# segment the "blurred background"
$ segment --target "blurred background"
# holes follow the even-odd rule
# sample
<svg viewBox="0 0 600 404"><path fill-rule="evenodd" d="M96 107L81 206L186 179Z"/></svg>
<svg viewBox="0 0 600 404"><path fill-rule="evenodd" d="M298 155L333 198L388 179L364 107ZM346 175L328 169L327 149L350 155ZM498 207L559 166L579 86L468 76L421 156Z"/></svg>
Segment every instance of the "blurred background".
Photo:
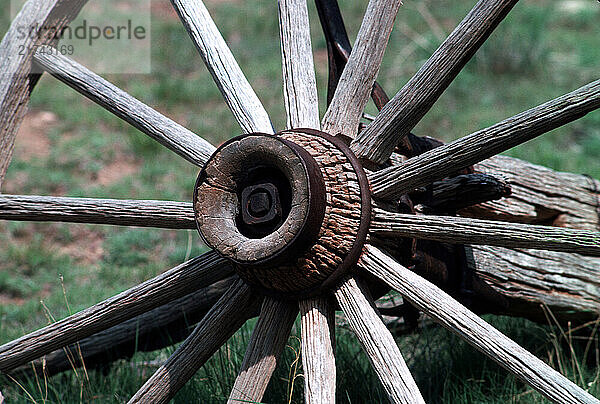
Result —
<svg viewBox="0 0 600 404"><path fill-rule="evenodd" d="M0 222L0 344L113 295L205 251L196 232L68 224ZM2 192L8 194L26 194L190 201L198 169L49 76L44 76L33 93L31 108L19 132L13 158ZM418 135L451 141L598 79L600 60L600 3L593 0L524 0L518 4L413 132ZM168 0L152 0L151 39L151 75L104 75L110 81L216 145L241 132ZM546 402L537 394L450 334L434 327L415 335L397 337L427 402L455 403L496 402ZM206 0L206 4L236 58L279 130L285 127L276 1ZM475 4L474 0L406 0L398 15L378 80L390 96L396 93ZM71 371L48 380L32 380L18 384L0 377L0 387L8 402L125 402L173 349L150 354L141 353L102 372L89 372L88 378ZM565 345L558 327L488 315L486 319L595 395L600 396L598 336L593 334L581 345ZM506 153L557 170L600 176L600 111L586 117ZM252 329L251 321L213 358L179 394L174 402L222 402L228 395ZM352 334L342 327L337 336L338 402L385 402L385 396ZM264 401L302 403L303 384L298 337L292 337ZM313 46L322 115L326 109L327 51L313 2L309 2ZM357 34L367 1L339 1L351 39ZM0 32L3 36L10 23L9 4L0 4ZM373 105L369 104L367 113L377 114Z"/></svg>

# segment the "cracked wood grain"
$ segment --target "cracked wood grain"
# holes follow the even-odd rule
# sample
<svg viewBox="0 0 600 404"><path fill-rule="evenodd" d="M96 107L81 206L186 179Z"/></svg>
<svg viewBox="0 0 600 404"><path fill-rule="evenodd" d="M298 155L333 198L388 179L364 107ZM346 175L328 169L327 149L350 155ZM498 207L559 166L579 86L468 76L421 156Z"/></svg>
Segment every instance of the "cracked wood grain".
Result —
<svg viewBox="0 0 600 404"><path fill-rule="evenodd" d="M394 339L385 325L366 289L353 278L349 278L342 283L334 293L337 300L351 328L357 337L369 359L391 402L409 404L424 403L422 396L404 360Z"/></svg>
<svg viewBox="0 0 600 404"><path fill-rule="evenodd" d="M0 189L13 152L15 138L19 127L27 111L30 96L32 91L39 79L39 75L30 74L31 70L33 53L37 46L53 43L52 39L45 35L22 38L19 32L24 26L27 30L31 27L54 27L58 30L67 25L77 16L88 0L28 0L14 19L8 31L0 44L0 185ZM25 52L19 52L19 46L24 46Z"/></svg>
<svg viewBox="0 0 600 404"><path fill-rule="evenodd" d="M264 298L260 315L253 332L239 373L236 379L227 403L237 403L260 402L276 367L279 357L286 345L293 325L298 313L297 303L293 302L278 300L268 297Z"/></svg>
<svg viewBox="0 0 600 404"><path fill-rule="evenodd" d="M335 308L327 297L316 297L299 301L301 317L301 348L304 373L305 399L306 404L335 404L336 375L335 356Z"/></svg>
<svg viewBox="0 0 600 404"><path fill-rule="evenodd" d="M0 219L23 221L64 222L128 226L151 227L171 229L196 229L196 224L192 204L187 202L162 201L154 200L131 200L59 197L43 196L8 195L0 194Z"/></svg>
<svg viewBox="0 0 600 404"><path fill-rule="evenodd" d="M250 287L238 279L212 308L196 327L190 335L169 358L148 380L129 402L130 404L137 403L167 403L177 392L216 351L252 316L256 306L260 304L260 299L251 292Z"/></svg>
<svg viewBox="0 0 600 404"><path fill-rule="evenodd" d="M370 97L399 7L403 3L399 0L370 0L365 15L347 63L343 71L331 102L322 121L323 130L334 135L341 133L347 136L354 137L358 132L359 123L366 105Z"/></svg>
<svg viewBox="0 0 600 404"><path fill-rule="evenodd" d="M287 116L287 128L305 128L320 129L318 102L316 81L311 44L309 18L306 0L279 0L279 22L282 60L284 99Z"/></svg>
<svg viewBox="0 0 600 404"><path fill-rule="evenodd" d="M489 245L511 248L527 248L578 253L593 256L600 256L600 232L543 226L447 216L417 215L390 212L376 207L370 229L373 235L392 237L408 237L431 240L455 244L466 244Z"/></svg>
<svg viewBox="0 0 600 404"><path fill-rule="evenodd" d="M14 376L23 374L31 378L35 377L34 371L49 376L66 371L72 371L74 366L79 367L85 365L85 369L102 368L112 362L123 358L128 359L138 352L147 352L171 346L185 339L191 332L195 324L202 319L207 312L238 278L234 275L230 277L194 292L100 332L92 335L68 347L51 352L42 358L20 367L11 372Z"/></svg>
<svg viewBox="0 0 600 404"><path fill-rule="evenodd" d="M600 107L600 79L572 92L511 117L488 128L476 132L407 160L401 165L389 167L376 172L369 176L374 195L381 198L394 198L465 168L534 138L553 129L573 121Z"/></svg>

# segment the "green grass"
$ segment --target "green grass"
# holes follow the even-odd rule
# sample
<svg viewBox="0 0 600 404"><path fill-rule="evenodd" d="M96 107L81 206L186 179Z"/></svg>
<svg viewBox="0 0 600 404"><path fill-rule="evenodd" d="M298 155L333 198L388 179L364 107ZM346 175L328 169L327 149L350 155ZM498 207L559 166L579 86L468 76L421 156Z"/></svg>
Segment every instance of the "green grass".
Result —
<svg viewBox="0 0 600 404"><path fill-rule="evenodd" d="M48 323L47 313L58 319L108 297L185 260L189 246L193 256L205 250L194 232L190 246L187 232L117 228L105 226L0 222L0 344ZM477 130L597 79L600 56L600 5L590 1L527 0L519 3L413 132L449 141ZM48 151L33 155L18 146L2 192L9 193L103 197L190 200L197 169L52 78L44 76L34 92L31 106L32 112L50 111L56 116L53 123L31 133L47 139ZM109 80L217 145L240 132L237 125L183 28L176 20L155 14L152 23L152 75L109 75ZM396 338L428 403L545 402L541 397L448 332L433 326L417 334ZM285 126L276 10L273 1L214 1L206 3L238 60L278 129ZM89 371L89 381L81 373L69 372L50 379L22 381L23 389L7 379L0 379L0 389L10 403L29 402L29 394L36 402L124 402L151 373L156 359L165 359L173 348L156 353L138 353L131 361L116 362L107 372ZM441 41L418 7L424 3L441 31L449 33L475 1L406 2L400 11L378 80L392 96L417 70ZM490 316L485 319L600 398L598 337L590 331L565 338L556 326L535 324L524 320ZM600 176L600 112L595 112L576 122L512 150L508 154L560 170ZM178 403L224 401L235 377L254 323L250 322L204 366L174 400ZM385 396L363 352L349 331L338 327L337 342L338 401L344 403L385 402ZM302 367L297 367L299 351L297 325L263 402L302 402ZM309 1L318 84L324 90L327 81L326 52L313 4ZM351 38L356 35L367 2L341 2ZM8 29L7 3L0 6L0 33ZM325 91L320 91L321 114L325 109Z"/></svg>

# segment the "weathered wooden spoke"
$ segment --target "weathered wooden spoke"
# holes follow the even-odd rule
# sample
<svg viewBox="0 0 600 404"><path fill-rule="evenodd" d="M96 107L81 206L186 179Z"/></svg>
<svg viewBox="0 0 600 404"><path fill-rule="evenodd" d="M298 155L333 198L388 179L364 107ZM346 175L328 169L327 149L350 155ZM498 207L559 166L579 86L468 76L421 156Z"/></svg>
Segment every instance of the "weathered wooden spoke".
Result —
<svg viewBox="0 0 600 404"><path fill-rule="evenodd" d="M287 115L287 128L305 128L320 129L316 81L315 75L310 36L310 28L306 0L279 0L279 20L282 58L284 98Z"/></svg>
<svg viewBox="0 0 600 404"><path fill-rule="evenodd" d="M600 79L572 92L511 117L488 128L480 130L457 140L424 153L408 160L399 166L393 166L374 173L369 177L375 197L393 198L437 180L534 138L551 130L575 120L600 107Z"/></svg>
<svg viewBox="0 0 600 404"><path fill-rule="evenodd" d="M7 372L23 364L53 351L139 315L203 287L208 286L232 274L232 269L223 259L218 257L213 251L178 266L158 276L80 312L31 333L0 347L0 371Z"/></svg>
<svg viewBox="0 0 600 404"><path fill-rule="evenodd" d="M248 82L202 1L198 0L170 0L173 5L222 94L226 102L239 124L244 133L260 132L265 133L273 133L273 128L267 113L254 91Z"/></svg>
<svg viewBox="0 0 600 404"><path fill-rule="evenodd" d="M0 219L19 221L65 222L101 224L128 226L151 227L170 229L196 229L192 203L184 202L149 200L135 200L80 198L41 196L11 195L0 194Z"/></svg>
<svg viewBox="0 0 600 404"><path fill-rule="evenodd" d="M252 334L239 374L234 384L228 402L235 403L260 402L270 380L271 376L277 365L278 359L286 344L295 319L298 313L297 305L293 302L288 302L266 297L263 302L259 319Z"/></svg>
<svg viewBox="0 0 600 404"><path fill-rule="evenodd" d="M260 304L260 299L251 292L250 287L240 280L233 284L230 288L205 316L186 340L150 378L128 403L167 403L175 394L196 372L245 322L252 315L257 304Z"/></svg>
<svg viewBox="0 0 600 404"><path fill-rule="evenodd" d="M396 403L424 403L422 396L392 336L384 324L376 310L375 306L366 289L353 278L349 278L334 292L340 306L346 316L347 321L359 340L369 359L391 402Z"/></svg>
<svg viewBox="0 0 600 404"><path fill-rule="evenodd" d="M380 236L395 237L410 237L457 244L491 245L512 248L527 248L578 253L589 255L600 256L600 232L559 228L548 226L532 225L447 216L415 215L388 212L382 209L376 209L374 219L371 225L372 233Z"/></svg>
<svg viewBox="0 0 600 404"><path fill-rule="evenodd" d="M517 0L480 0L463 20L440 46L429 59L399 92L390 101L371 124L354 140L352 147L358 157L382 163L387 159L403 137L407 135L428 111L470 59L517 2Z"/></svg>
<svg viewBox="0 0 600 404"><path fill-rule="evenodd" d="M305 391L305 403L310 404L330 404L335 403L336 373L335 356L335 310L328 298L321 297L300 300L299 304L301 315L301 343Z"/></svg>
<svg viewBox="0 0 600 404"><path fill-rule="evenodd" d="M367 251L361 258L359 265L385 282L400 293L406 299L433 319L466 340L470 344L511 372L552 401L559 403L600 403L599 401L490 325L462 305L436 286L407 269L374 247L368 246Z"/></svg>
<svg viewBox="0 0 600 404"><path fill-rule="evenodd" d="M59 52L48 47L40 47L34 55L35 62L52 75L72 88L101 106L192 163L199 166L203 166L215 149L210 143L155 110L76 62L64 56Z"/></svg>
<svg viewBox="0 0 600 404"><path fill-rule="evenodd" d="M212 307L238 278L234 275L201 289L114 326L85 338L70 346L57 350L45 355L41 358L15 369L11 373L16 375L25 374L33 377L32 371L40 372L42 368L45 375L50 376L85 365L86 369L100 368L119 358L131 358L135 353L143 351L153 351L170 346L185 339L192 332L194 324L201 320Z"/></svg>
<svg viewBox="0 0 600 404"><path fill-rule="evenodd" d="M366 104L371 94L383 57L396 15L401 4L401 0L370 0L363 21L353 48L345 68L342 73L331 103L323 119L322 125L324 131L334 134L342 133L347 136L354 137L358 130L359 123Z"/></svg>

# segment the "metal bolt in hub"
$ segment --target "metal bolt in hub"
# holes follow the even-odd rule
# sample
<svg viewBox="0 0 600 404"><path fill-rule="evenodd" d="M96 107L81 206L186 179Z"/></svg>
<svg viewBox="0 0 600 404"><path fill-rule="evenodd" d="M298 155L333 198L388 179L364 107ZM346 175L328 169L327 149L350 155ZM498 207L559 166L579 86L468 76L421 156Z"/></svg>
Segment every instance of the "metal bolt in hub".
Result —
<svg viewBox="0 0 600 404"><path fill-rule="evenodd" d="M282 209L278 188L273 183L264 183L259 185L249 186L243 189L242 194L241 208L243 221L247 225L261 224L279 220L281 219Z"/></svg>

